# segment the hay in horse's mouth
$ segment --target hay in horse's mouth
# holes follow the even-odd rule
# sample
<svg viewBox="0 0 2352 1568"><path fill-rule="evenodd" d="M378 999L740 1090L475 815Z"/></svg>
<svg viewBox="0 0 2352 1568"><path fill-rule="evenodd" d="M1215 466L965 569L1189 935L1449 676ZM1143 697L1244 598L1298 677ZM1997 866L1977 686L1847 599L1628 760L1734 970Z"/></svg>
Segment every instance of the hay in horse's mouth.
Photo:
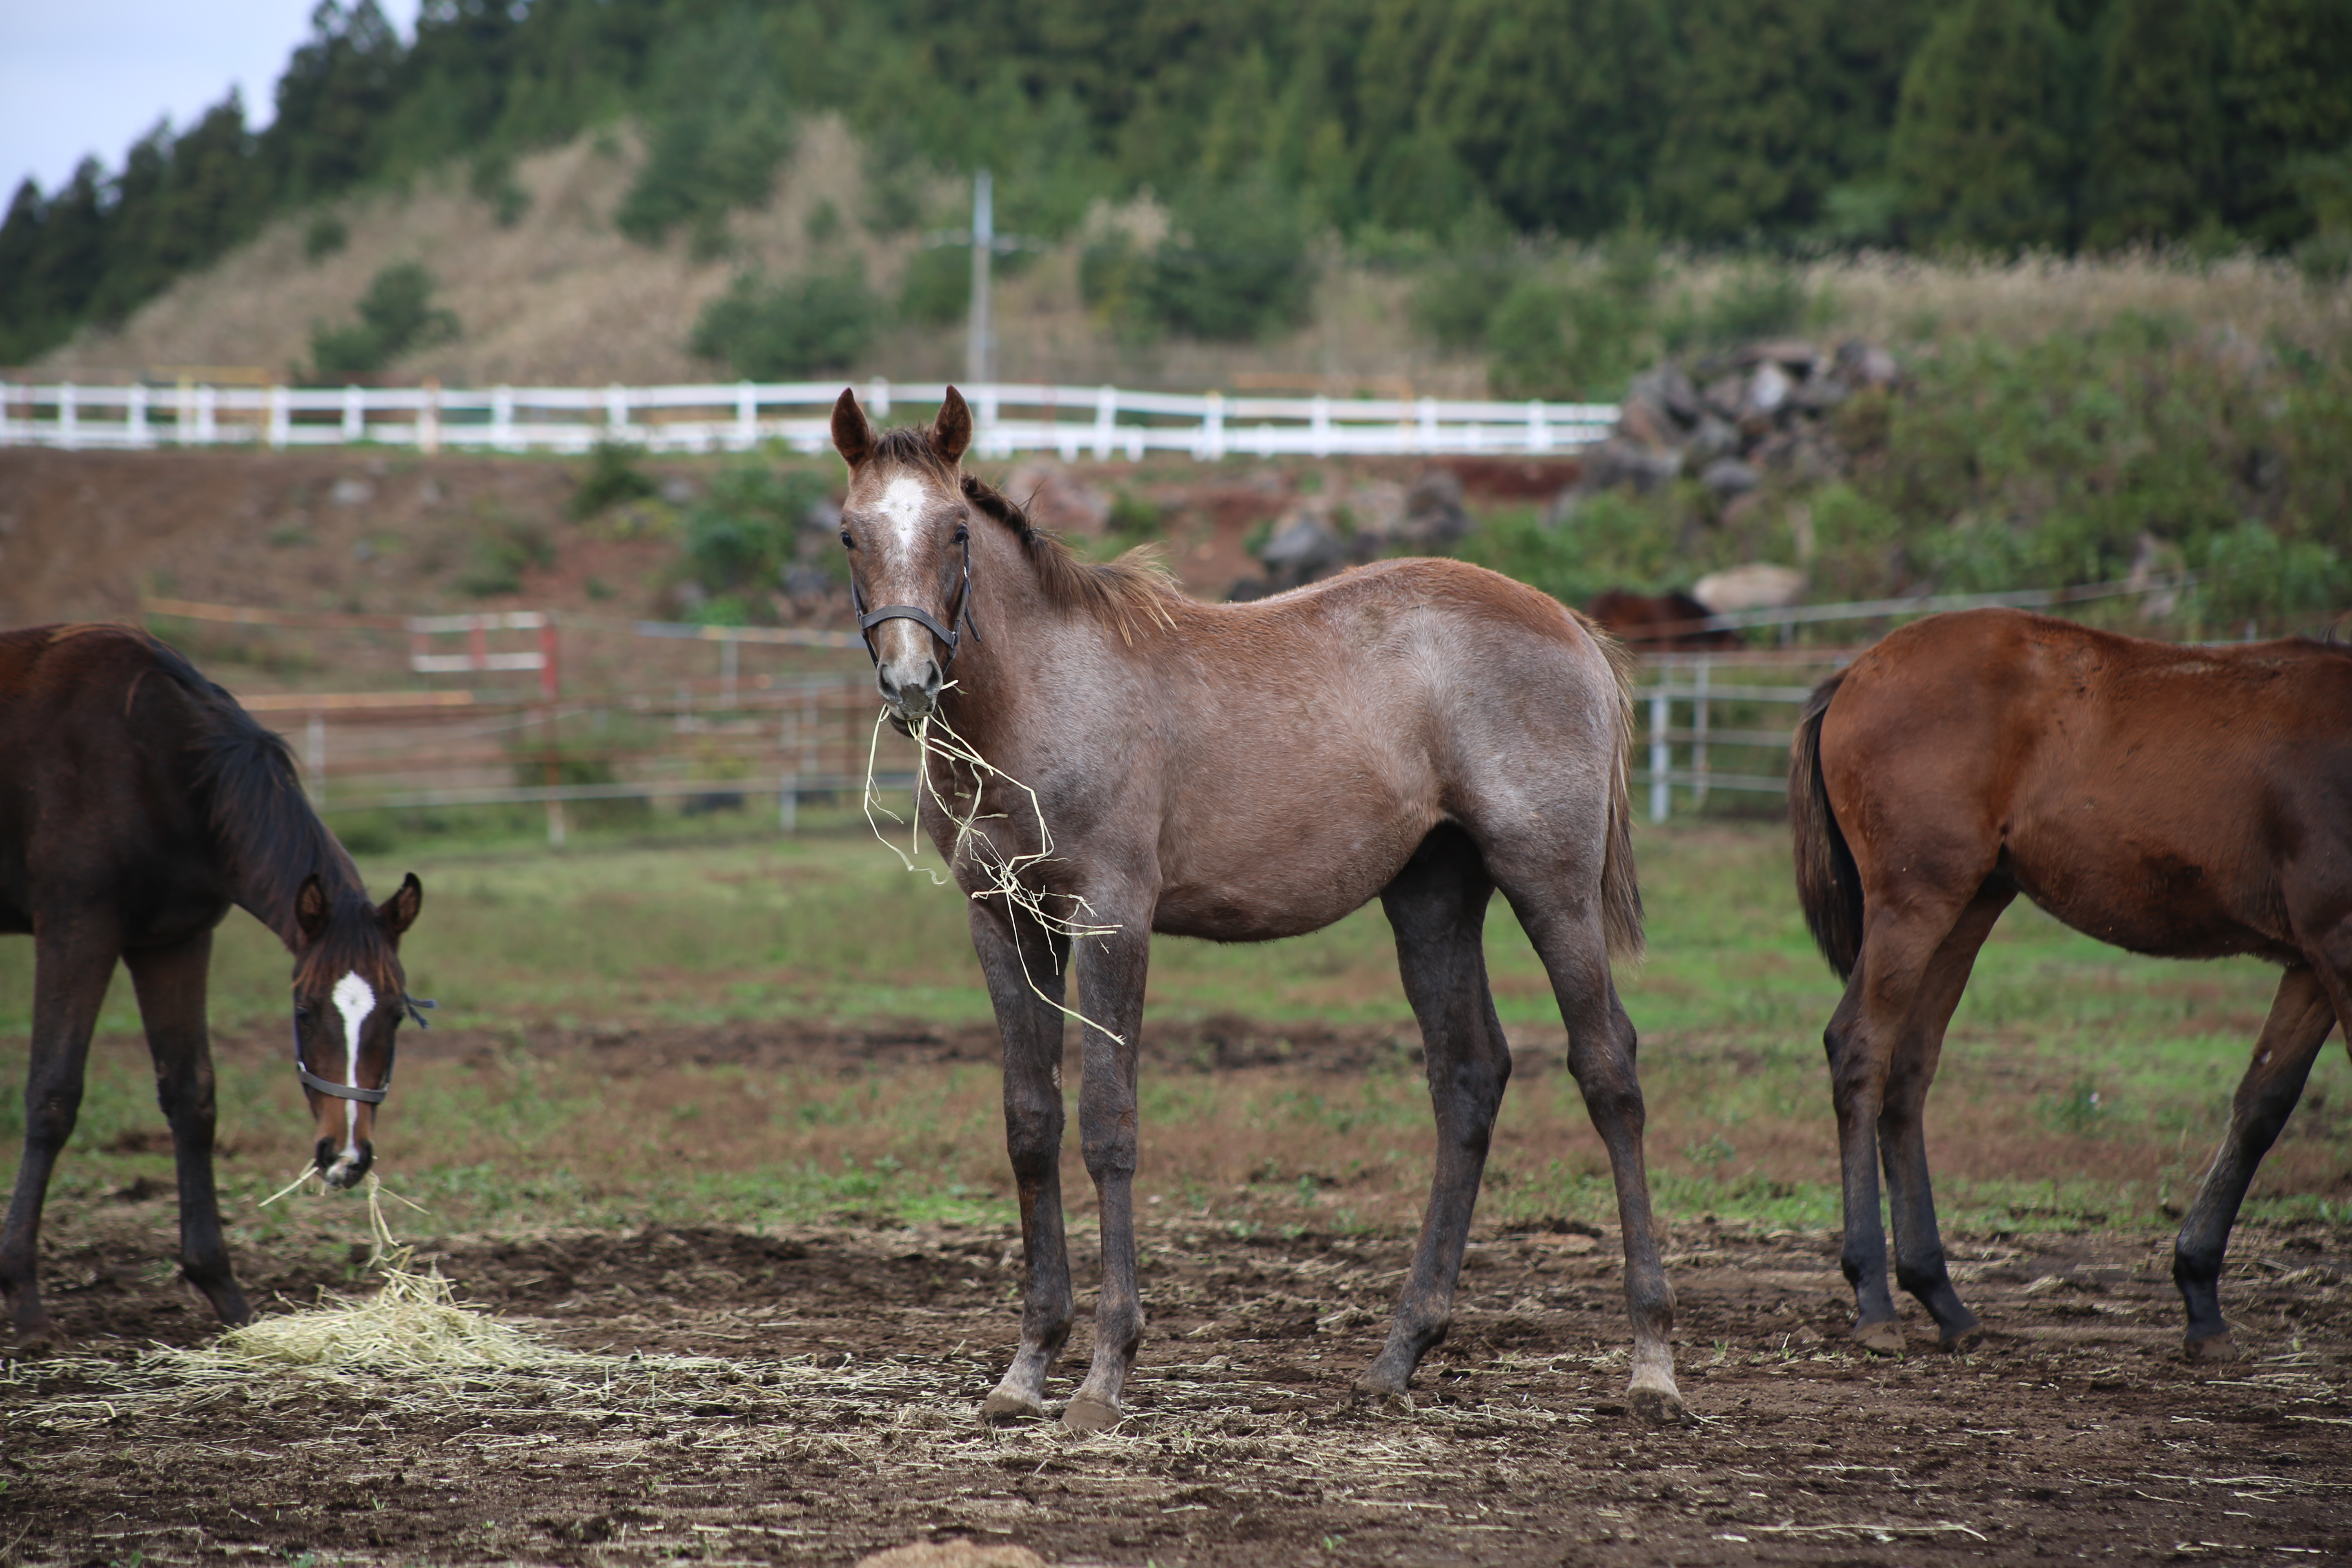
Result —
<svg viewBox="0 0 2352 1568"><path fill-rule="evenodd" d="M938 886L948 885L937 872L918 865L920 804L926 794L956 829L950 860L979 867L989 886L970 898L1001 897L1047 931L1073 941L1118 933L1119 926L1091 923L1048 910L1045 900L1050 896L1023 883L1021 873L1053 858L1054 840L1034 789L987 761L943 719L936 707L907 731L919 748L915 786L918 822L912 826L879 801L875 780L880 731L893 716L887 707L878 714L871 740L862 802L870 828L909 872L923 871ZM1037 824L1038 849L1007 857L992 839L976 830L982 820L980 784L992 777L1024 795ZM971 769L975 781L969 808L960 814L933 786L929 764L933 758ZM1124 1040L1111 1030L1048 995L1029 972L1022 944L1016 940L1013 948L1032 993L1066 1016L1123 1046ZM875 820L877 810L896 824L909 826L910 847L902 850ZM1067 895L1076 917L1093 913L1084 897Z"/></svg>

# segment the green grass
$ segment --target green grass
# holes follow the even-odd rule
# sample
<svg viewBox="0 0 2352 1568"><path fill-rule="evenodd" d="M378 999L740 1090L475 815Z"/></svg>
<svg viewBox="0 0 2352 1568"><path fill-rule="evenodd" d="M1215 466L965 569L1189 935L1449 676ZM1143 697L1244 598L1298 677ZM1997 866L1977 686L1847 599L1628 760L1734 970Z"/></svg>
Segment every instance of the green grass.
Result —
<svg viewBox="0 0 2352 1568"><path fill-rule="evenodd" d="M870 837L745 835L608 842L561 854L517 844L363 859L371 887L415 868L428 893L407 952L413 990L442 1000L436 1023L485 1030L479 1059L404 1070L382 1144L399 1190L466 1224L761 1222L824 1215L1007 1215L994 1070L966 1066L866 1075L687 1067L618 1082L578 1053L534 1055L524 1038L551 1026L899 1021L983 1025L990 1016L957 892L908 874ZM2071 931L2021 903L1996 929L1954 1022L1929 1123L1944 1210L1953 1226L1986 1231L2150 1218L2194 1189L2266 1006L2275 972L2251 960L2191 965L2133 957ZM1652 936L1647 965L1620 981L1643 1039L1650 1159L1664 1211L1814 1229L1835 1222L1834 1147L1819 1037L1839 989L1804 932L1789 882L1785 833L1775 826L1695 824L1644 831L1638 843ZM1171 1203L1324 1226L1402 1224L1416 1211L1428 1170L1429 1114L1418 1071L1401 1059L1366 1073L1146 1074L1144 1185ZM1386 926L1373 909L1307 938L1248 948L1163 938L1154 948L1149 1016L1359 1025L1412 1034ZM1605 1163L1568 1074L1539 1068L1562 1035L1543 971L1499 901L1488 927L1498 1011L1532 1059L1507 1100L1482 1215L1492 1222L1612 1213ZM62 1193L169 1177L126 984L116 985ZM2332 1129L2352 1100L2352 1069L2332 1047L2257 1187L2256 1212L2341 1217L2350 1178ZM307 1142L297 1090L276 1053L225 1052L220 1092L229 1185L257 1196ZM241 913L223 928L215 963L215 1018L221 1033L282 1030L289 962L269 936ZM31 997L31 943L0 942L0 1073L21 1082ZM0 1160L21 1137L21 1104L0 1098Z"/></svg>

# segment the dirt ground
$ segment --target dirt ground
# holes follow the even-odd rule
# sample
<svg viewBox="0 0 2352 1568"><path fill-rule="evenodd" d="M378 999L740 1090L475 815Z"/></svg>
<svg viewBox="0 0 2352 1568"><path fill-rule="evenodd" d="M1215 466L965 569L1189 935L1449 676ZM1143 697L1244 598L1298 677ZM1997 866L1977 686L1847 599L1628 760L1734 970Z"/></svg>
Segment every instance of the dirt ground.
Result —
<svg viewBox="0 0 2352 1568"><path fill-rule="evenodd" d="M1622 1404L1627 1337L1614 1237L1560 1222L1477 1233L1450 1340L1423 1364L1410 1414L1352 1408L1347 1386L1378 1346L1411 1237L1267 1233L1155 1206L1142 1216L1148 1337L1121 1428L1084 1440L1041 1423L990 1429L974 1414L1016 1340L1017 1237L996 1227L675 1229L438 1237L420 1243L467 1299L596 1360L496 1377L278 1373L191 1379L151 1349L201 1344L213 1327L171 1275L172 1195L142 1182L103 1202L53 1208L47 1271L70 1352L0 1368L0 1563L113 1565L275 1557L296 1563L846 1563L910 1541L1021 1544L1054 1563L1920 1562L2053 1556L2293 1558L2352 1552L2352 1227L2242 1228L2224 1292L2243 1359L2218 1367L2182 1361L2167 1237L2151 1232L1955 1237L1956 1273L1993 1333L1974 1354L1938 1355L1922 1319L1906 1359L1874 1360L1843 1348L1848 1300L1829 1234L1756 1233L1674 1215L1680 1377L1696 1420L1671 1431L1639 1426ZM256 1300L303 1302L353 1285L351 1258L285 1239L238 1259ZM953 1059L987 1044L918 1034L835 1039L843 1060ZM1246 1063L1260 1048L1247 1026L1223 1024L1169 1049ZM609 1044L643 1063L734 1053L686 1037ZM1055 1389L1066 1397L1087 1359L1083 1317ZM1307 1047L1336 1065L1378 1043L1337 1036ZM1090 1223L1074 1223L1081 1289L1094 1279Z"/></svg>

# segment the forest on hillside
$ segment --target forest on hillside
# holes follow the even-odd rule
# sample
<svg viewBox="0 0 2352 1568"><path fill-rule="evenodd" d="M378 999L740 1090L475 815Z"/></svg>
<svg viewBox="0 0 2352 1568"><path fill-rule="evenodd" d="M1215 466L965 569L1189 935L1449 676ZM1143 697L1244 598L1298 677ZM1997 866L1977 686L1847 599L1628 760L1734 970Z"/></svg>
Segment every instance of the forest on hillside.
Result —
<svg viewBox="0 0 2352 1568"><path fill-rule="evenodd" d="M275 89L275 118L257 133L234 95L184 129L159 123L110 170L94 157L54 192L25 182L0 223L0 363L27 361L89 323L109 324L285 214L455 163L494 212L522 209L512 165L520 154L627 119L642 127L647 157L616 221L635 239L722 248L726 214L765 200L804 112L840 112L868 147L864 226L888 234L957 217L922 207L938 174L993 169L1001 228L1067 237L1098 200L1153 192L1175 224L1145 282L1174 294L1161 313L1202 333L1248 333L1263 317L1185 305L1185 277L1229 276L1296 256L1307 237L1336 235L1361 258L1497 255L1530 239L1588 240L1631 232L1690 246L1814 253L1840 247L2102 250L2142 243L2294 254L2316 274L2339 275L2352 255L2352 8L2335 0L1317 0L1288 7L1202 0L427 0L409 41L368 1L323 0ZM1104 257L1097 292L1119 291L1118 258Z"/></svg>

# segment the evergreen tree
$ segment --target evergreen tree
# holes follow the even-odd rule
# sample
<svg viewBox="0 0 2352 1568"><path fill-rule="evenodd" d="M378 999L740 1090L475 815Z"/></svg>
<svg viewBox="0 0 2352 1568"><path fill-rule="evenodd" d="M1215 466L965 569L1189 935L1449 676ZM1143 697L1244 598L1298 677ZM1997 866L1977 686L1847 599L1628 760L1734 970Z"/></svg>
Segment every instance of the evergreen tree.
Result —
<svg viewBox="0 0 2352 1568"><path fill-rule="evenodd" d="M2065 245L2071 238L2068 40L2047 0L1965 0L1937 21L1906 71L1888 166L1905 233L1916 242L2007 248L2029 245Z"/></svg>
<svg viewBox="0 0 2352 1568"><path fill-rule="evenodd" d="M2352 150L2352 5L2341 0L2243 0L2222 95L2228 121L2222 203L2231 224L2269 247L2283 247L2310 233L2315 216L2297 187L2297 165L2301 160Z"/></svg>
<svg viewBox="0 0 2352 1568"><path fill-rule="evenodd" d="M1483 195L1520 227L1590 237L1617 226L1638 204L1666 129L1665 103L1672 67L1663 16L1653 0L1467 0L1443 11L1444 26L1431 42L1412 28L1394 27L1391 49L1419 51L1378 62L1390 80L1426 80L1419 98L1422 117L1371 171L1393 181L1399 169L1430 170L1447 151L1475 175ZM1412 208L1399 201L1398 226L1424 226L1402 218ZM1415 183L1400 182L1394 195L1413 198ZM1420 190L1435 184L1423 172Z"/></svg>
<svg viewBox="0 0 2352 1568"><path fill-rule="evenodd" d="M49 345L36 291L36 274L45 238L47 204L37 183L28 178L21 182L0 225L0 366L23 363Z"/></svg>
<svg viewBox="0 0 2352 1568"><path fill-rule="evenodd" d="M398 37L373 0L359 0L347 11L339 0L320 0L311 16L311 37L295 51L276 89L277 115L261 140L282 195L295 201L311 200L344 190L377 169L384 121L394 104L404 52Z"/></svg>
<svg viewBox="0 0 2352 1568"><path fill-rule="evenodd" d="M2118 0L2108 19L2084 187L2084 244L2096 248L2188 233L2217 218L2224 146L2220 91L2227 44L2226 19L2217 0Z"/></svg>

